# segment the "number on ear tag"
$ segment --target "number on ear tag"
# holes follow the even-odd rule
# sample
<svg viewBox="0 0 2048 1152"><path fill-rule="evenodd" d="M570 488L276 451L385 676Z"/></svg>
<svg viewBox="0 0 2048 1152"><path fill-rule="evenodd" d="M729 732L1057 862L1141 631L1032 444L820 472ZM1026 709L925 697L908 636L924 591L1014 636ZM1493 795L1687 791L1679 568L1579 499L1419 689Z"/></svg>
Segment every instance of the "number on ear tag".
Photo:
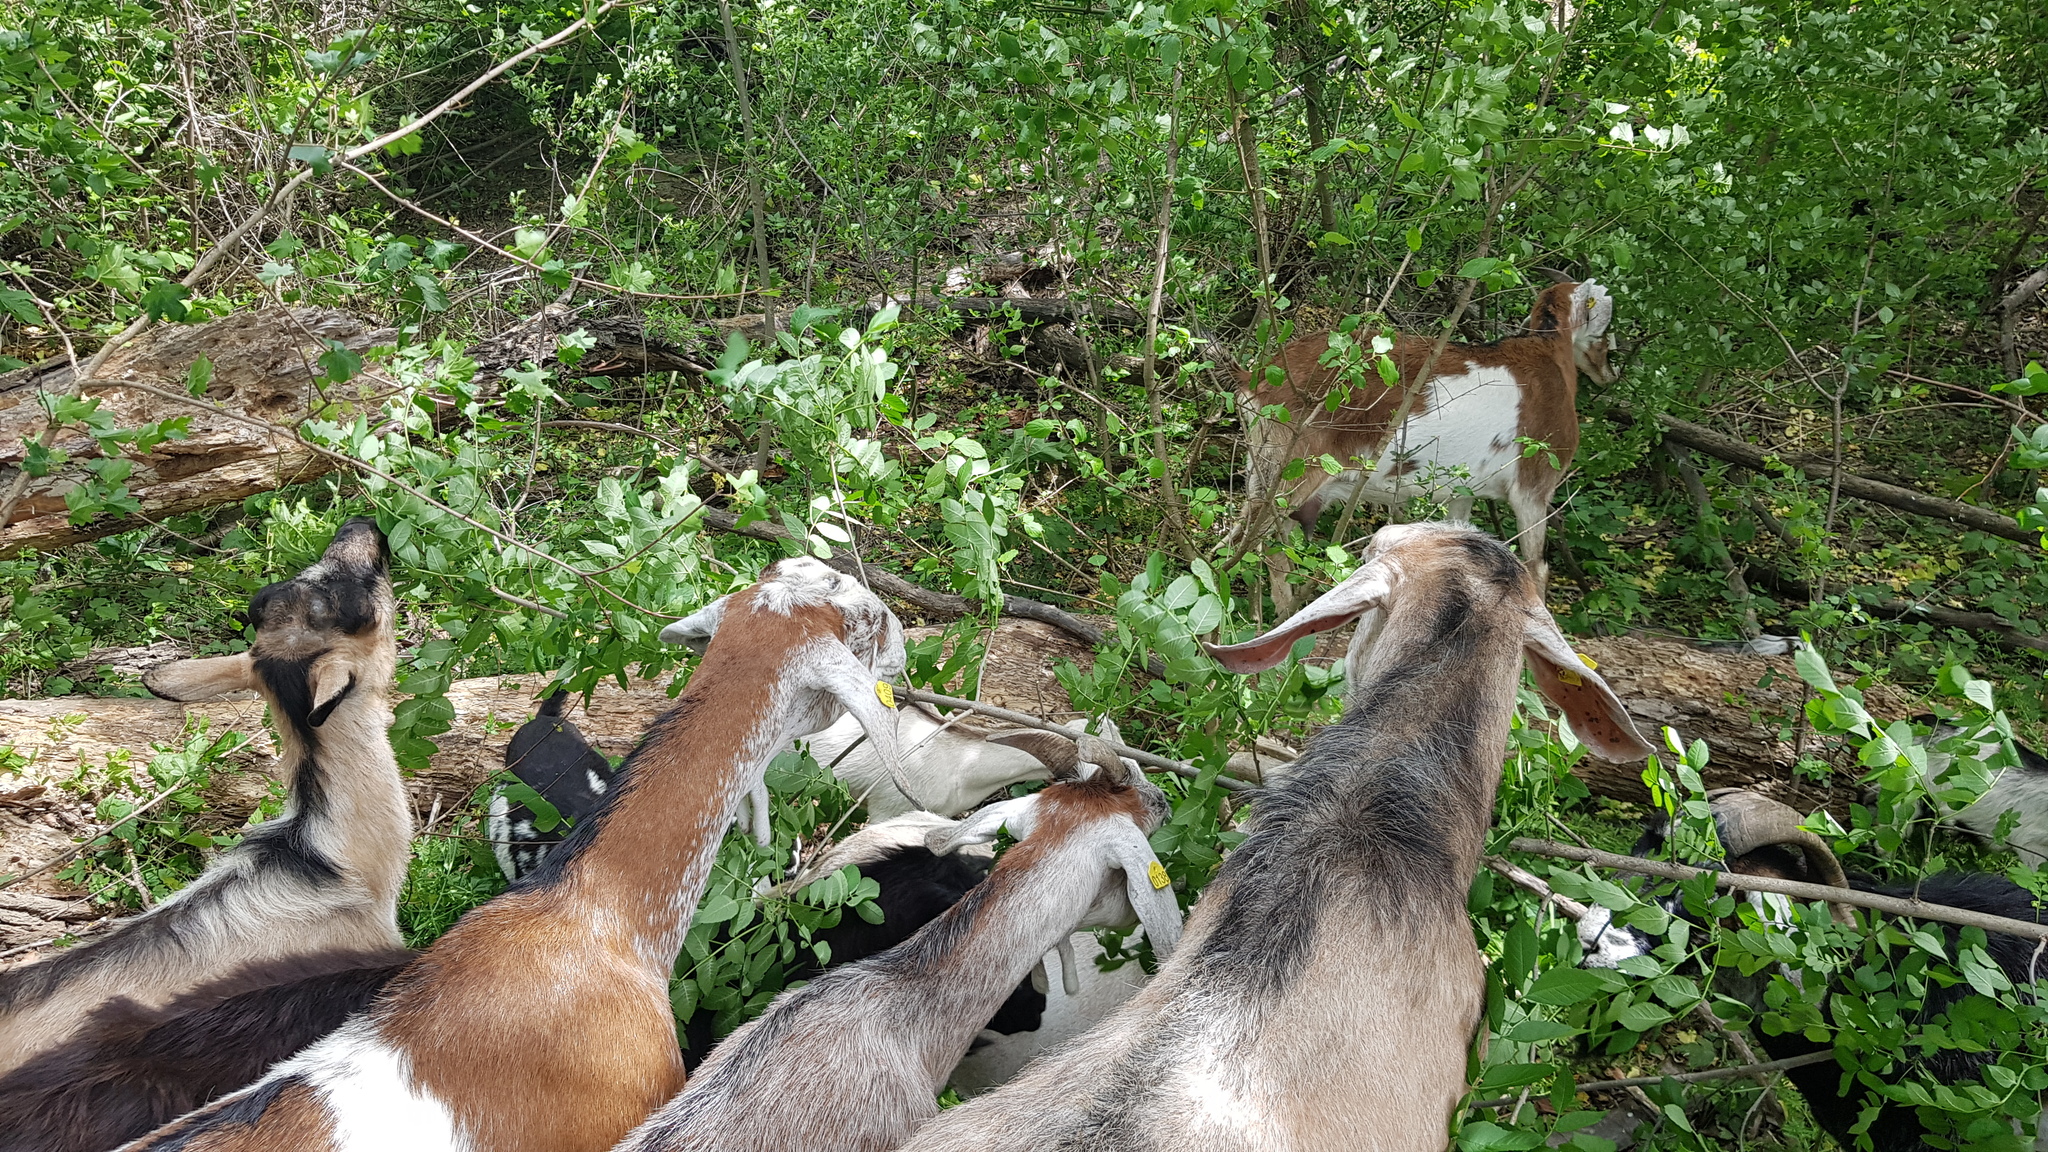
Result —
<svg viewBox="0 0 2048 1152"><path fill-rule="evenodd" d="M878 699L884 706L893 709L896 705L892 686L888 682L878 681L875 685L875 692Z"/></svg>
<svg viewBox="0 0 2048 1152"><path fill-rule="evenodd" d="M1148 879L1155 890L1167 888L1170 884L1170 879L1162 864L1155 859L1148 865Z"/></svg>

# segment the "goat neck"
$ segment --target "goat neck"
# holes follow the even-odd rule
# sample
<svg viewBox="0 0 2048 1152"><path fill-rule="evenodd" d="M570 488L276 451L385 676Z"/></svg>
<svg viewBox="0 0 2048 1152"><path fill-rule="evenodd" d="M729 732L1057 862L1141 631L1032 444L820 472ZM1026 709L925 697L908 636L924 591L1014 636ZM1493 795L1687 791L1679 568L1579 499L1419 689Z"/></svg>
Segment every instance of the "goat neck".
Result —
<svg viewBox="0 0 2048 1152"><path fill-rule="evenodd" d="M795 559L772 565L758 585L722 599L668 630L708 646L687 690L630 756L603 802L536 871L500 898L470 913L389 985L376 1007L253 1085L157 1131L137 1148L182 1149L197 1141L212 1152L248 1152L286 1145L318 1146L302 1129L313 1122L334 1152L380 1152L394 1146L420 1152L603 1152L682 1087L684 1076L667 989L668 978L736 800L758 784L772 755L791 738L829 725L842 708L863 717L886 762L896 765L894 713L877 698L877 678L901 672L901 626L871 592L815 560Z"/></svg>
<svg viewBox="0 0 2048 1152"><path fill-rule="evenodd" d="M188 702L253 689L267 702L280 738L279 772L289 789L284 812L257 827L188 886L104 936L0 977L0 1074L62 1041L92 1008L118 995L149 1009L244 965L322 953L399 947L395 907L407 865L411 815L387 735L395 660L394 609L384 537L368 518L343 523L322 558L293 577L259 589L247 611L257 636L249 650L235 655L175 661L146 672L143 683L159 697Z"/></svg>

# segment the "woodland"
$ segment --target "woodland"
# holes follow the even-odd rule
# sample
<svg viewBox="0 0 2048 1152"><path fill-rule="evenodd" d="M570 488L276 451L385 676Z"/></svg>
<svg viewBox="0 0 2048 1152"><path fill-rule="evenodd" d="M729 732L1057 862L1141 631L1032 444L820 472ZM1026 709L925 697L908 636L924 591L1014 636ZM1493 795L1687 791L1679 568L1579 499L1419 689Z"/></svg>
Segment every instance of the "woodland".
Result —
<svg viewBox="0 0 2048 1152"><path fill-rule="evenodd" d="M250 593L314 560L344 518L372 514L389 537L402 621L395 748L421 810L401 920L418 946L505 885L481 828L500 746L548 683L585 697L602 750L621 756L690 668L656 633L789 554L860 571L912 629L909 683L1054 720L1101 713L1161 762L1174 816L1151 840L1187 905L1242 836L1244 752L1285 756L1342 709L1341 636L1254 678L1225 675L1200 649L1274 624L1268 562L1283 556L1302 600L1345 576L1379 524L1441 516L1441 507L1333 509L1316 533L1234 542L1246 481L1237 373L1310 331L1488 341L1514 335L1553 274L1613 293L1616 381L1579 384L1580 447L1551 510L1549 609L1664 749L1647 767L1598 764L1526 689L1469 914L1489 969L1487 1033L1451 1143L1462 1150L1833 1148L1798 1095L1755 1048L1765 1032L1830 1043L1845 1082L1917 1111L1941 1148L2030 1148L2048 1072L2048 1011L1985 959L1981 928L1949 936L1899 917L1769 932L1706 881L1637 881L1554 849L1631 850L1646 818L1670 818L1669 860L1718 858L1705 789L1743 783L1794 803L1855 874L1903 884L1949 870L1995 872L2048 897L2048 876L2012 849L1937 824L2048 735L2048 409L2048 7L2035 0L1430 0L838 1L831 8L769 0L7 0L0 28L0 963L63 945L173 892L278 802L261 717L148 702L137 673L155 658L240 651ZM803 901L757 894L853 802L808 756L771 771L773 845L729 834L670 991L679 1017L710 1010L723 1033L765 1007L811 929L872 895L854 885ZM1583 969L1572 911L1596 904L1661 945L1618 970ZM1917 998L1967 984L1967 1009L1928 1019ZM1965 1083L1929 1071L1952 1052L1992 1054ZM1724 985L1775 972L1759 1011ZM1509 510L1482 501L1475 524L1511 538ZM1106 932L1107 963L1152 964ZM1697 924L1655 900L1681 886Z"/></svg>

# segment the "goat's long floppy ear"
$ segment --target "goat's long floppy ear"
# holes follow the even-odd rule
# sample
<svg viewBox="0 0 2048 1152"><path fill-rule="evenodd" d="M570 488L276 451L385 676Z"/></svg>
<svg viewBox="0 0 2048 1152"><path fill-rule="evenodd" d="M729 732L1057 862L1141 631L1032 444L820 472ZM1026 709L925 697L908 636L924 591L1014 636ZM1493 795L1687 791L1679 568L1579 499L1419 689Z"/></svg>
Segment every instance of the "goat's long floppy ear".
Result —
<svg viewBox="0 0 2048 1152"><path fill-rule="evenodd" d="M663 628L659 635L660 640L666 643L684 645L699 655L703 654L720 623L731 596L727 595L719 598L690 615Z"/></svg>
<svg viewBox="0 0 2048 1152"><path fill-rule="evenodd" d="M933 854L944 856L968 845L992 842L1006 825L1011 830L1013 837L1021 839L1029 835L1035 818L1038 795L1034 794L1004 801L981 808L955 824L933 830L927 834L926 846Z"/></svg>
<svg viewBox="0 0 2048 1152"><path fill-rule="evenodd" d="M315 728L321 727L354 687L356 682L353 672L337 654L330 653L316 660L307 672L311 709L308 716L308 724Z"/></svg>
<svg viewBox="0 0 2048 1152"><path fill-rule="evenodd" d="M1135 825L1119 821L1114 846L1117 860L1125 875L1128 900L1144 928L1158 958L1165 961L1179 942L1182 928L1181 912L1169 880L1145 836Z"/></svg>
<svg viewBox="0 0 2048 1152"><path fill-rule="evenodd" d="M810 644L794 658L801 666L805 686L831 693L845 710L858 720L895 786L916 809L927 807L912 788L902 763L896 713L893 704L893 688L877 678L875 671L842 643L835 640ZM889 692L888 703L884 702L883 692Z"/></svg>
<svg viewBox="0 0 2048 1152"><path fill-rule="evenodd" d="M1575 735L1603 758L1617 763L1642 760L1655 749L1643 737L1619 699L1603 679L1568 644L1547 612L1539 608L1530 612L1524 638L1524 653L1543 694L1563 711Z"/></svg>
<svg viewBox="0 0 2048 1152"><path fill-rule="evenodd" d="M1275 628L1251 640L1227 646L1202 645L1229 673L1246 674L1262 671L1283 662L1296 641L1307 635L1336 628L1381 605L1391 592L1400 569L1386 557L1371 557L1357 571Z"/></svg>
<svg viewBox="0 0 2048 1152"><path fill-rule="evenodd" d="M245 652L234 655L177 660L151 669L143 675L143 683L150 692L159 698L181 702L211 699L234 691L253 690L258 687L250 654Z"/></svg>

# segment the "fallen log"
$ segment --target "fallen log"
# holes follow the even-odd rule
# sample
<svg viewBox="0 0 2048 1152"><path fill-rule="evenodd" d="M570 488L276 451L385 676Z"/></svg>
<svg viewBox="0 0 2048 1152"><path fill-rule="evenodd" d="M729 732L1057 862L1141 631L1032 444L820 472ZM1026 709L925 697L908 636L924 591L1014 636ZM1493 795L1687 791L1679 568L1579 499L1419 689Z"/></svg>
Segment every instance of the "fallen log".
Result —
<svg viewBox="0 0 2048 1152"><path fill-rule="evenodd" d="M2021 526L2015 519L1989 509L1925 493L1844 471L1841 475L1841 495L1892 507L1923 517L1941 520L2034 547L2041 547L2041 533ZM1666 439L1756 472L1768 472L1774 459L1816 479L1833 480L1834 462L1819 455L1771 453L1739 439L1667 414L1657 417Z"/></svg>
<svg viewBox="0 0 2048 1152"><path fill-rule="evenodd" d="M86 466L101 456L96 440L75 424L63 428L53 446L71 459L45 476L30 478L23 498L0 525L0 559L80 543L326 475L337 463L291 434L306 420L368 409L397 386L373 367L344 385L329 384L317 360L334 343L358 355L395 340L396 333L340 311L301 308L251 310L203 324L157 326L115 352L79 392L96 400L115 427L128 428L180 417L189 419L187 434L132 458L133 471L124 483L140 508L126 515L101 515L83 524L72 524L64 496L91 477ZM531 363L589 376L626 376L673 371L701 374L706 370L680 349L648 336L638 316L591 316L553 305L506 332L478 343L469 352L484 386ZM69 363L34 366L0 376L0 491L10 490L23 468L27 442L41 436L47 421L40 394L64 392L73 382ZM592 343L572 370L554 358L560 334L581 328ZM181 403L194 365L203 356L212 366L202 403Z"/></svg>

